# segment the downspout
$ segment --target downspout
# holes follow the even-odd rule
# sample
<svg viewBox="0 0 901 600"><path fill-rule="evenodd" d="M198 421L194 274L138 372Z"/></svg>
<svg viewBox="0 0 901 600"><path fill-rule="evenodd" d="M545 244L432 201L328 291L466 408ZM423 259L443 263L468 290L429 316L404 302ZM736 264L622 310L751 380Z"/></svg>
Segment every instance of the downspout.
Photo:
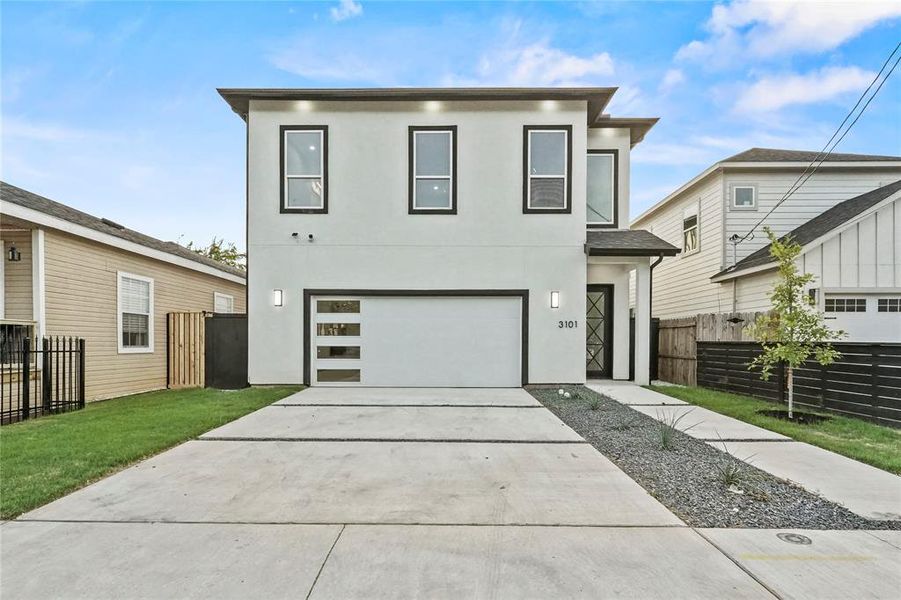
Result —
<svg viewBox="0 0 901 600"><path fill-rule="evenodd" d="M661 253L655 261L651 263L649 270L649 289L648 293L649 297L649 338L648 342L649 342L648 350L650 354L651 344L650 336L653 329L653 274L654 270L662 261L664 257ZM650 372L649 374L649 380L650 378ZM649 369L650 371L650 364Z"/></svg>

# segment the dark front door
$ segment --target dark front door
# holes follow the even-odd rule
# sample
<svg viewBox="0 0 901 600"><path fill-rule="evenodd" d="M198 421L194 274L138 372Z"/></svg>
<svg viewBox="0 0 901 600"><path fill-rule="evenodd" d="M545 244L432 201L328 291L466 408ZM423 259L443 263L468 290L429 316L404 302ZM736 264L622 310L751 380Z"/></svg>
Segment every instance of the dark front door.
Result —
<svg viewBox="0 0 901 600"><path fill-rule="evenodd" d="M587 286L586 344L586 370L588 378L603 378L612 376L612 352L613 348L612 331L612 304L613 286L592 284Z"/></svg>

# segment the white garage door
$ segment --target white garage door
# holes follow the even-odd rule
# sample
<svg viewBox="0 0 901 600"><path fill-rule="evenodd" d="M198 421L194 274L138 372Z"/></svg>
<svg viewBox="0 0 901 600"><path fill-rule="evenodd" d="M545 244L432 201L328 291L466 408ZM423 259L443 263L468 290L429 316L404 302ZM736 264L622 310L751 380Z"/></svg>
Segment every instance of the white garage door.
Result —
<svg viewBox="0 0 901 600"><path fill-rule="evenodd" d="M346 385L416 387L519 387L521 383L521 298L501 296L483 297L314 297L311 303L311 377L313 385Z"/></svg>
<svg viewBox="0 0 901 600"><path fill-rule="evenodd" d="M894 294L868 294L826 293L824 303L824 310L829 328L843 330L847 335L844 341L855 342L883 342L896 343L901 341L901 295Z"/></svg>

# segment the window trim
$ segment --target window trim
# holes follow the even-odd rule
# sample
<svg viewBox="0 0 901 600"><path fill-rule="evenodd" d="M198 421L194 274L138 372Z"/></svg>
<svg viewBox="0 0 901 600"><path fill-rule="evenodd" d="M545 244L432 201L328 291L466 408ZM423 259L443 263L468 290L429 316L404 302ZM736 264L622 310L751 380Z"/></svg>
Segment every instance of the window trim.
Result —
<svg viewBox="0 0 901 600"><path fill-rule="evenodd" d="M681 235L680 246L682 248L681 257L691 256L700 252L701 248L700 225L700 211L699 209L692 214L686 215L684 211L682 217L682 222L680 230ZM694 250L687 250L685 246L685 237L686 231L685 223L687 219L693 217L694 217L696 222L693 228L696 230L697 246Z"/></svg>
<svg viewBox="0 0 901 600"><path fill-rule="evenodd" d="M457 215L457 125L439 126L416 126L410 125L408 129L408 214ZM450 168L450 208L438 208L416 207L415 202L415 184L417 179L415 158L416 148L416 135L420 132L430 132L434 133L445 132L450 133L451 140L450 157L451 161ZM443 179L446 177L430 176L422 176L421 179Z"/></svg>
<svg viewBox="0 0 901 600"><path fill-rule="evenodd" d="M730 210L739 211L756 211L758 208L758 192L756 184L746 183L734 183L730 185L729 204ZM753 202L751 206L738 206L736 203L736 195L735 193L738 188L745 189L751 189L753 196Z"/></svg>
<svg viewBox="0 0 901 600"><path fill-rule="evenodd" d="M524 125L523 130L523 176L522 180L523 192L523 214L571 214L572 210L572 125ZM532 131L560 131L566 133L566 155L564 179L564 206L560 208L533 208L530 204L530 183L532 177L529 172L531 149L531 135Z"/></svg>
<svg viewBox="0 0 901 600"><path fill-rule="evenodd" d="M281 125L280 130L280 151L279 155L280 175L280 184L279 211L283 214L328 214L328 125ZM288 134L293 131L320 131L322 143L321 156L322 200L322 206L318 208L312 208L290 207L286 206L287 192L287 182L288 176L286 172L287 163L286 148L286 142Z"/></svg>
<svg viewBox="0 0 901 600"><path fill-rule="evenodd" d="M214 303L213 310L214 314L235 314L234 305L234 301L235 299L233 295L223 293L214 291ZM231 311L227 313L220 313L216 310L216 306L218 298L228 298L231 302Z"/></svg>
<svg viewBox="0 0 901 600"><path fill-rule="evenodd" d="M122 271L117 271L117 346L119 354L150 354L154 353L154 279L149 277L143 276ZM122 307L123 291L122 284L122 277L147 282L149 286L148 339L148 346L142 347L127 347L123 345L122 336L123 332Z"/></svg>
<svg viewBox="0 0 901 600"><path fill-rule="evenodd" d="M607 154L612 155L613 159L613 218L611 223L592 222L588 219L587 208L588 205L587 184L588 173L586 169L586 224L587 228L611 228L615 229L618 227L619 197L618 189L619 185L619 153L618 149L588 149L586 157L586 168L587 166L587 156L594 154Z"/></svg>

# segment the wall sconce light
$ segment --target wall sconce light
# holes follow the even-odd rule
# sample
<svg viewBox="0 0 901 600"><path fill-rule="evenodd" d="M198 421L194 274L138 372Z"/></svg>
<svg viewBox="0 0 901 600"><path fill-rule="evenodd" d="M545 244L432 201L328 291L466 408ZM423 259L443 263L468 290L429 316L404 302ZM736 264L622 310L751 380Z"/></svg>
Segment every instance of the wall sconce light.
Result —
<svg viewBox="0 0 901 600"><path fill-rule="evenodd" d="M14 246L10 246L7 255L9 262L19 262L21 259L21 252Z"/></svg>
<svg viewBox="0 0 901 600"><path fill-rule="evenodd" d="M277 307L283 306L284 295L282 289L273 289L273 305Z"/></svg>
<svg viewBox="0 0 901 600"><path fill-rule="evenodd" d="M559 308L560 292L558 291L550 291L550 306L553 310Z"/></svg>

